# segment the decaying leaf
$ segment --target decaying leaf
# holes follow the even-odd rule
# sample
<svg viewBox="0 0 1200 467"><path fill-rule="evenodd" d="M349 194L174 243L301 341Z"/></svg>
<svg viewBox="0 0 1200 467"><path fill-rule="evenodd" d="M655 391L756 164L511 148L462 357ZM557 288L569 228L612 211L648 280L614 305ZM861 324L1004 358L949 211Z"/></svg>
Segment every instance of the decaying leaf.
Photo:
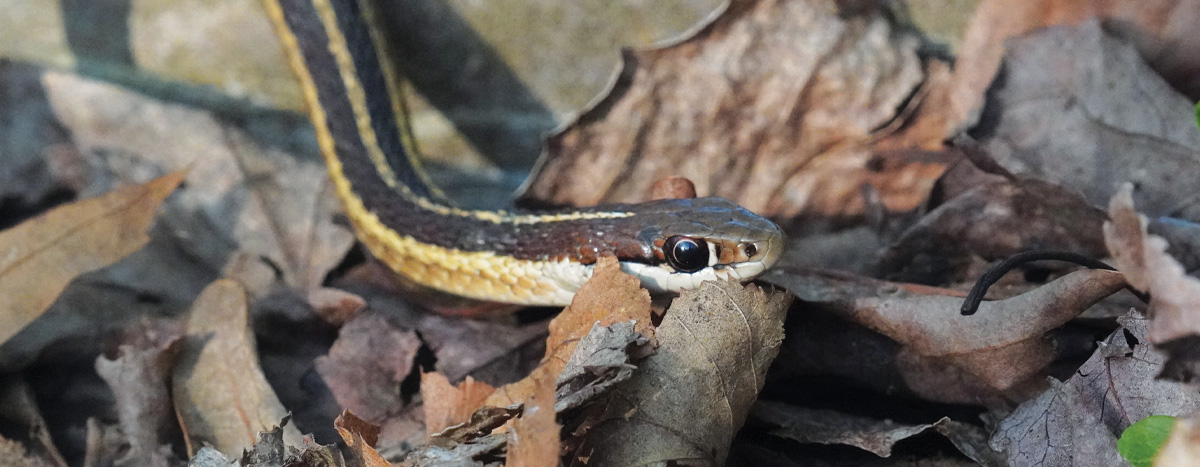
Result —
<svg viewBox="0 0 1200 467"><path fill-rule="evenodd" d="M1150 319L1148 338L1150 342L1169 352L1170 356L1164 370L1165 375L1177 380L1192 381L1200 374L1200 357L1194 349L1200 335L1200 310L1195 306L1200 300L1200 280L1187 274L1184 269L1167 251L1168 245L1162 237L1147 234L1146 220L1134 210L1131 185L1126 184L1112 199L1109 206L1110 221L1104 227L1106 242L1118 268L1135 288L1148 293L1151 298L1148 312Z"/></svg>
<svg viewBox="0 0 1200 467"><path fill-rule="evenodd" d="M950 420L946 417L932 424L908 425L901 424L888 420L876 420L864 417L850 415L829 410L811 409L769 402L758 402L753 409L753 416L779 427L772 430L773 435L795 440L803 443L840 444L854 446L868 451L881 457L891 457L893 447L897 442L915 436Z"/></svg>
<svg viewBox="0 0 1200 467"><path fill-rule="evenodd" d="M1105 465L1112 459L1117 459L1116 438L1134 422L1153 414L1182 415L1200 410L1200 396L1194 389L1179 383L1155 379L1164 363L1164 354L1147 344L1148 322L1135 314L1131 314L1118 321L1124 326L1106 338L1088 361L1064 384L1051 379L1051 388L1040 396L1023 404L1002 421L991 442L994 448L1005 453L1011 464L1022 465L1031 459L1045 459L1048 464L1056 464L1066 459L1074 459L1076 464Z"/></svg>
<svg viewBox="0 0 1200 467"><path fill-rule="evenodd" d="M184 178L184 172L175 172L142 185L121 188L102 196L62 206L10 229L0 232L0 344L7 340L48 308L72 279L78 275L113 263L143 246L149 239L146 232L160 204Z"/></svg>
<svg viewBox="0 0 1200 467"><path fill-rule="evenodd" d="M35 456L27 452L24 446L16 442L0 436L0 467L51 467L53 464L41 458Z"/></svg>
<svg viewBox="0 0 1200 467"><path fill-rule="evenodd" d="M981 124L971 131L1005 168L1014 173L1031 175L1080 191L1091 204L1102 207L1120 184L1129 181L1139 185L1137 204L1152 217L1177 211L1190 194L1200 190L1198 179L1185 175L1200 172L1200 132L1196 131L1193 102L1173 89L1147 65L1132 44L1106 33L1096 20L1087 20L1076 26L1054 26L1011 41L1004 57L1004 66L990 89Z"/></svg>
<svg viewBox="0 0 1200 467"><path fill-rule="evenodd" d="M868 10L842 15L838 2L730 0L721 14L691 37L664 48L626 53L622 69L608 94L567 129L549 140L544 163L527 193L532 197L561 204L592 205L600 201L629 202L645 200L657 179L680 175L693 181L699 194L727 197L760 214L784 217L802 214L853 215L862 213L861 185L870 184L879 191L886 206L902 211L919 205L944 166L935 158L904 151L874 151L882 129L901 117L896 113L923 80L917 37L897 29L880 12ZM939 132L916 143L938 147L944 135Z"/></svg>
<svg viewBox="0 0 1200 467"><path fill-rule="evenodd" d="M582 405L616 385L631 378L636 367L631 361L646 355L649 341L645 336L634 331L636 322L618 322L606 327L594 325L592 329L581 341L558 377L557 383L555 411L560 413Z"/></svg>
<svg viewBox="0 0 1200 467"><path fill-rule="evenodd" d="M689 465L723 465L730 441L745 419L763 384L766 370L778 352L783 336L783 319L792 297L780 291L764 291L753 285L743 286L729 282L706 282L697 290L685 291L674 302L655 332L659 345L657 353L639 362L639 367L631 379L613 388L590 420L582 424L587 431L571 455L572 465L619 466L677 462Z"/></svg>
<svg viewBox="0 0 1200 467"><path fill-rule="evenodd" d="M172 323L140 326L130 342L120 345L117 358L98 357L95 364L96 371L112 389L115 398L118 418L126 443L120 457L114 460L114 466L166 465L175 459L170 442L177 431L175 417L169 392L169 372L175 361L181 330Z"/></svg>
<svg viewBox="0 0 1200 467"><path fill-rule="evenodd" d="M846 275L840 277L784 268L777 268L765 275L764 280L787 288L800 299L892 338L921 356L942 359L971 373L991 387L1002 391L1038 376L1052 359L1052 349L1043 339L1044 333L1065 323L1099 300L1123 288L1126 284L1121 274L1100 270L1077 271L1027 293L1003 300L984 302L975 315L963 316L959 311L962 304L961 292L910 284L893 283Z"/></svg>
<svg viewBox="0 0 1200 467"><path fill-rule="evenodd" d="M391 416L398 414L405 406L399 387L412 370L413 360L422 343L413 331L398 329L390 324L387 319L377 314L370 313L358 315L339 330L339 336L326 356L318 358L315 362L316 369L342 407L375 424L382 424Z"/></svg>
<svg viewBox="0 0 1200 467"><path fill-rule="evenodd" d="M235 281L223 279L212 283L198 298L187 319L186 334L177 365L172 376L173 401L191 453L206 443L228 455L239 453L251 446L257 438L258 433L268 431L288 414L265 379L259 366L253 336L248 328L246 294ZM296 428L289 425L283 428L285 442L293 447L301 445L301 435Z"/></svg>
<svg viewBox="0 0 1200 467"><path fill-rule="evenodd" d="M379 433L379 427L371 424L355 416L350 411L345 411L335 421L335 427L349 449L351 465L367 467L386 467L391 466L373 447Z"/></svg>

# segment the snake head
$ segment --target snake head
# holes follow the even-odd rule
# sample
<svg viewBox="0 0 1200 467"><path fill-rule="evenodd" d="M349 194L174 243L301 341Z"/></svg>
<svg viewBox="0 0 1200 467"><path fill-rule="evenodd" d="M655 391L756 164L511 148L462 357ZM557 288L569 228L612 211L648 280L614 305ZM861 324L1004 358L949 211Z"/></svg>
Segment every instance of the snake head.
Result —
<svg viewBox="0 0 1200 467"><path fill-rule="evenodd" d="M786 236L778 225L726 199L713 197L700 198L660 200L639 205L642 214L657 217L654 227L648 227L641 232L640 241L651 250L653 261L622 261L622 270L640 279L644 287L655 293L670 293L699 287L702 282L709 280L735 280L745 283L761 275L782 256Z"/></svg>

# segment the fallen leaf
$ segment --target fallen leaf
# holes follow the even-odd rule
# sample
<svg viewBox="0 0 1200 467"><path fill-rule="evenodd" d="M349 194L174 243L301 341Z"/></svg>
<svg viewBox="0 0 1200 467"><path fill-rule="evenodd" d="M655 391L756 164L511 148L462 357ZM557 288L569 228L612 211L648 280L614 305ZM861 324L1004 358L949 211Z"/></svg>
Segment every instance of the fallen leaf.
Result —
<svg viewBox="0 0 1200 467"><path fill-rule="evenodd" d="M328 323L339 326L343 326L367 306L363 297L338 289L325 287L321 287L316 289L309 291L306 297L313 308Z"/></svg>
<svg viewBox="0 0 1200 467"><path fill-rule="evenodd" d="M772 435L794 440L803 443L838 444L853 446L866 450L880 457L891 457L893 446L898 442L913 437L949 420L944 418L934 423L915 425L900 424L889 420L877 420L865 417L849 415L829 410L811 409L772 402L757 402L752 411L753 416L777 427L771 430Z"/></svg>
<svg viewBox="0 0 1200 467"><path fill-rule="evenodd" d="M1081 192L1092 205L1103 206L1120 184L1129 181L1139 186L1137 204L1151 216L1168 215L1195 202L1182 193L1196 193L1200 186L1195 178L1184 175L1200 171L1200 132L1196 131L1193 102L1178 93L1148 67L1134 46L1105 32L1096 20L1087 20L1076 26L1054 26L1011 41L1005 55L1004 64L990 91L980 124L971 131L1003 167L1014 173L1034 176Z"/></svg>
<svg viewBox="0 0 1200 467"><path fill-rule="evenodd" d="M633 330L637 324L633 321L615 323L606 327L596 324L588 334L581 340L557 379L555 411L560 413L583 405L595 399L616 385L631 378L637 368L631 361L649 355L649 338Z"/></svg>
<svg viewBox="0 0 1200 467"><path fill-rule="evenodd" d="M210 285L197 299L187 318L186 332L178 362L172 376L172 393L176 412L183 428L190 454L206 443L226 454L240 453L254 443L259 432L268 431L288 414L263 375L259 366L253 335L248 327L245 291L234 281L222 279ZM302 436L296 428L289 425L282 428L287 445L299 446Z"/></svg>
<svg viewBox="0 0 1200 467"><path fill-rule="evenodd" d="M833 216L862 213L861 186L874 185L890 209L907 210L920 204L946 162L903 151L873 151L873 145L895 120L904 120L896 111L912 96L924 77L916 36L897 29L877 9L847 14L833 1L793 2L730 0L722 13L692 36L660 49L625 52L623 65L607 95L559 134L552 136L526 196L558 204L593 205L601 201L634 202L645 200L658 179L678 175L693 181L699 194L726 197L762 215L789 217L803 214ZM939 146L942 133L923 143Z"/></svg>
<svg viewBox="0 0 1200 467"><path fill-rule="evenodd" d="M836 276L786 268L776 268L762 277L766 281L787 288L799 299L890 337L922 357L942 359L971 373L992 388L1003 391L1037 378L1053 358L1053 350L1044 339L1045 333L1064 324L1096 302L1125 287L1123 275L1111 271L1095 270L1077 271L1024 294L1003 300L984 302L976 314L964 317L959 311L963 300L960 292L932 287L889 282L849 275Z"/></svg>
<svg viewBox="0 0 1200 467"><path fill-rule="evenodd" d="M1112 198L1109 207L1110 220L1104 227L1106 242L1118 269L1125 275L1132 286L1151 295L1148 312L1150 319L1148 338L1150 342L1170 351L1165 373L1173 379L1192 382L1200 371L1200 355L1196 355L1194 343L1200 336L1200 313L1195 306L1200 297L1200 280L1188 275L1182 266L1167 253L1168 246L1164 238L1147 234L1145 219L1134 210L1132 186L1127 184Z"/></svg>
<svg viewBox="0 0 1200 467"><path fill-rule="evenodd" d="M399 386L408 376L413 367L413 360L421 346L421 341L414 331L395 328L385 317L372 313L358 315L343 327L328 354L316 359L315 368L341 406L370 422L382 425L391 416L399 414L405 405Z"/></svg>
<svg viewBox="0 0 1200 467"><path fill-rule="evenodd" d="M997 426L991 439L991 447L1004 454L1009 465L1065 465L1120 466L1125 464L1116 449L1116 437L1104 427L1092 412L1075 410L1082 403L1080 395L1057 380L1050 379L1050 389L1038 397L1020 405L1013 414L1006 418Z"/></svg>
<svg viewBox="0 0 1200 467"><path fill-rule="evenodd" d="M559 465L560 436L561 428L556 421L555 380L541 379L536 381L532 396L525 401L521 416L511 421L511 428L508 432L508 451L505 465L509 467L555 467Z"/></svg>
<svg viewBox="0 0 1200 467"><path fill-rule="evenodd" d="M635 331L652 339L655 332L650 319L650 296L637 279L620 271L619 263L612 257L602 257L596 264L593 275L576 294L570 306L552 320L549 327L550 333L546 340L546 354L541 363L529 376L519 381L498 388L486 401L485 406L502 407L521 403L532 394L537 380L546 378L556 380L582 338L590 332L594 325L607 326L621 321L635 321Z"/></svg>
<svg viewBox="0 0 1200 467"><path fill-rule="evenodd" d="M972 258L980 257L987 261L1001 259L1024 251L1044 249L1073 251L1091 257L1103 257L1105 253L1100 226L1106 221L1103 211L1092 206L1077 193L1050 183L1034 179L1020 179L1012 181L999 180L979 185L939 205L906 230L883 254L879 261L879 272L890 280L928 284L951 284L975 279L968 274Z"/></svg>
<svg viewBox="0 0 1200 467"><path fill-rule="evenodd" d="M605 466L645 465L657 462L678 462L690 465L723 465L731 440L744 421L764 382L766 370L777 354L783 338L783 319L791 300L791 296L780 291L766 292L753 285L745 286L730 282L706 282L698 289L683 292L673 303L655 332L659 345L655 354L639 362L639 367L631 379L614 387L597 407L598 411L585 426L587 431L571 454L572 465Z"/></svg>
<svg viewBox="0 0 1200 467"><path fill-rule="evenodd" d="M1175 0L1154 0L1133 4L1103 0L1092 0L1065 2L1037 0L980 1L968 26L955 62L955 74L947 90L946 106L956 117L947 128L958 126L981 106L985 91L1001 68L1002 58L1010 39L1050 26L1075 24L1092 18L1104 18L1107 27L1121 29L1137 43L1144 60L1192 99L1200 96L1200 89L1197 85L1197 50L1200 46L1184 25L1195 23L1200 14L1197 4Z"/></svg>
<svg viewBox="0 0 1200 467"><path fill-rule="evenodd" d="M142 247L149 239L146 232L160 204L171 193L184 177L184 172L175 172L142 185L121 188L102 196L59 207L13 228L0 232L0 344L6 341L49 308L70 281L79 274L109 265Z"/></svg>
<svg viewBox="0 0 1200 467"><path fill-rule="evenodd" d="M344 411L335 421L335 426L342 439L346 444L350 453L351 465L367 467L386 467L391 466L372 446L378 434L378 427L356 417L348 411Z"/></svg>
<svg viewBox="0 0 1200 467"><path fill-rule="evenodd" d="M117 358L97 357L95 364L96 372L112 389L116 404L117 416L128 447L114 460L114 465L167 465L175 460L170 443L177 432L175 415L169 392L170 369L174 364L182 331L172 323L148 323L135 329L137 336L119 346Z"/></svg>
<svg viewBox="0 0 1200 467"><path fill-rule="evenodd" d="M1183 384L1155 379L1164 362L1164 354L1147 345L1147 322L1134 314L1119 320L1123 327L1109 335L1086 362L1064 383L1052 379L1050 388L1040 396L1024 403L1000 423L991 441L992 447L1007 454L1010 464L1025 465L1028 460L1043 459L1049 464L1056 465L1067 459L1087 465L1111 465L1112 459L1119 459L1116 446L1117 437L1134 422L1154 414L1183 415L1200 409L1200 394Z"/></svg>
<svg viewBox="0 0 1200 467"><path fill-rule="evenodd" d="M431 435L441 432L451 426L467 422L475 411L484 405L484 402L496 389L485 383L476 381L469 376L457 386L451 385L446 377L438 372L422 373L421 382L421 391L425 416L427 433Z"/></svg>

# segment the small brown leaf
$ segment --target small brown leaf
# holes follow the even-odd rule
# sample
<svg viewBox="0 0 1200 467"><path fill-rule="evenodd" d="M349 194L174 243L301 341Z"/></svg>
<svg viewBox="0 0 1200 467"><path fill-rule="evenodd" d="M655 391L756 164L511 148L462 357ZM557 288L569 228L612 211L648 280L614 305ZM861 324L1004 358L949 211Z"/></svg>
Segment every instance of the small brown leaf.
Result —
<svg viewBox="0 0 1200 467"><path fill-rule="evenodd" d="M771 431L772 435L794 440L804 443L835 444L854 446L868 451L880 457L890 457L894 444L922 433L936 425L948 422L949 418L944 418L933 424L907 425L897 423L890 420L878 420L846 414L829 410L811 409L772 402L758 402L753 409L753 416L778 427Z"/></svg>
<svg viewBox="0 0 1200 467"><path fill-rule="evenodd" d="M372 313L358 315L343 327L328 354L316 359L315 367L341 406L373 423L382 424L392 415L396 415L405 407L399 387L412 369L413 361L421 345L420 339L414 331L397 329L383 317Z"/></svg>
<svg viewBox="0 0 1200 467"><path fill-rule="evenodd" d="M227 455L239 453L253 445L259 433L267 431L278 424L287 414L259 367L255 345L248 324L246 296L242 288L234 281L222 279L211 284L197 299L188 316L185 341L172 380L174 403L191 454L206 442ZM285 443L292 446L301 445L301 435L292 425L283 427Z"/></svg>
<svg viewBox="0 0 1200 467"><path fill-rule="evenodd" d="M421 374L421 391L426 422L426 432L431 435L438 433L451 426L466 422L471 416L495 390L492 386L475 380L469 376L456 387L450 384L446 377L440 373L432 372Z"/></svg>
<svg viewBox="0 0 1200 467"><path fill-rule="evenodd" d="M352 465L357 465L365 467L388 467L392 465L385 460L372 446L378 435L378 427L358 418L348 411L344 411L335 421L335 427L349 449Z"/></svg>
<svg viewBox="0 0 1200 467"><path fill-rule="evenodd" d="M106 266L139 249L149 240L146 232L160 204L178 185L185 175L182 171L169 174L141 185L124 187L104 195L59 207L10 229L0 232L0 344L5 341L45 311L73 278L82 273Z"/></svg>
<svg viewBox="0 0 1200 467"><path fill-rule="evenodd" d="M169 372L174 363L178 348L176 344L181 336L180 328L171 325L159 326L150 324L138 327L138 335L132 342L121 345L117 359L111 360L102 355L98 357L95 364L96 372L112 389L116 404L118 419L128 447L116 461L115 465L165 465L174 459L170 445L172 434L176 433L176 422L169 393Z"/></svg>

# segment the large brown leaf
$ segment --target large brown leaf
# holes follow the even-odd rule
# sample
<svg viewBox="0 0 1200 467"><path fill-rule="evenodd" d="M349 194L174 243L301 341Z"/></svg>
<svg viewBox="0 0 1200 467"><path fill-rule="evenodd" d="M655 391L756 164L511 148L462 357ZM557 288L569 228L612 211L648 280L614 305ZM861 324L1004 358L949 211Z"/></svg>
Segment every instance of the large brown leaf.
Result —
<svg viewBox="0 0 1200 467"><path fill-rule="evenodd" d="M175 172L142 185L125 187L102 196L60 207L11 229L0 232L0 343L4 342L45 311L56 299L70 281L78 275L113 263L143 246L149 239L146 232L161 202L171 193L184 177L184 172Z"/></svg>
<svg viewBox="0 0 1200 467"><path fill-rule="evenodd" d="M207 443L228 456L236 455L253 444L259 432L268 431L288 414L266 380L259 365L253 335L249 330L245 290L234 281L223 279L212 283L198 298L188 317L184 346L172 376L172 392L176 411L187 438L190 454ZM284 440L291 446L301 446L301 435L294 426L284 426Z"/></svg>
<svg viewBox="0 0 1200 467"><path fill-rule="evenodd" d="M764 291L753 285L743 286L730 282L707 282L698 289L684 292L674 302L655 332L659 345L656 353L642 361L631 379L615 386L586 425L588 430L571 456L573 465L605 466L650 465L660 462L694 465L723 465L731 440L744 421L764 382L766 370L777 354L783 338L783 319L791 300L790 295L778 290Z"/></svg>
<svg viewBox="0 0 1200 467"><path fill-rule="evenodd" d="M600 201L633 202L646 199L656 181L667 176L683 176L695 182L698 193L730 198L761 214L791 216L802 213L830 215L855 214L862 212L861 185L871 184L879 191L885 204L894 209L910 209L921 202L933 180L942 170L941 164L910 158L903 152L873 153L872 146L885 132L876 132L897 117L897 110L922 82L923 72L916 53L917 37L896 30L879 12L839 15L836 2L788 0L731 0L722 14L691 37L665 48L625 53L623 67L607 95L563 132L550 138L544 164L534 177L528 196L560 203L590 206ZM940 144L941 132L922 141L935 148Z"/></svg>

